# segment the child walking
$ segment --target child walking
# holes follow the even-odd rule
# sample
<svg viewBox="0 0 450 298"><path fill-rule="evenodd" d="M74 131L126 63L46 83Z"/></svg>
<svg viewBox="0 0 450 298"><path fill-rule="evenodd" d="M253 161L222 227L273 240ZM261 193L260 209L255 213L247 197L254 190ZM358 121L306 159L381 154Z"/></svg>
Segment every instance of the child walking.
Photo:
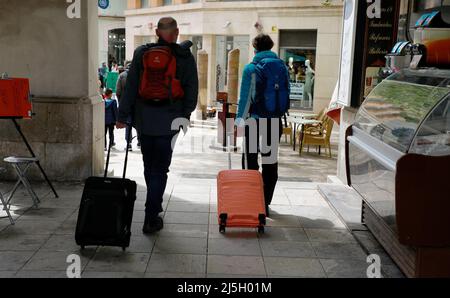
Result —
<svg viewBox="0 0 450 298"><path fill-rule="evenodd" d="M107 137L109 132L109 136L110 146L113 147L117 144L115 144L114 134L115 126L118 119L118 104L116 100L112 99L113 93L112 89L107 89L105 93L105 149L106 150L109 148L107 144Z"/></svg>

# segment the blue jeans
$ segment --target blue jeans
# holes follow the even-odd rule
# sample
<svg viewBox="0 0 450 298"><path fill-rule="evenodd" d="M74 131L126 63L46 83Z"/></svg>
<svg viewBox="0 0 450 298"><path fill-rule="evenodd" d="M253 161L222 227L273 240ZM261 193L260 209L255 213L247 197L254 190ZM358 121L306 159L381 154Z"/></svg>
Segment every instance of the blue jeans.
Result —
<svg viewBox="0 0 450 298"><path fill-rule="evenodd" d="M167 186L168 175L173 156L172 141L175 135L165 136L153 136L141 135L141 150L143 155L144 165L144 173L147 186L146 218L151 220L156 218L163 210L162 206L164 194Z"/></svg>

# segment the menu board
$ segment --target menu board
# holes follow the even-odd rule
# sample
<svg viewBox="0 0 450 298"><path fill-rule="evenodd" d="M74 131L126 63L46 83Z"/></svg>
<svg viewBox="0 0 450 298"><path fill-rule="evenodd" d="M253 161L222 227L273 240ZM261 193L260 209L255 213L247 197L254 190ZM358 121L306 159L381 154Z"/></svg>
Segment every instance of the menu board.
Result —
<svg viewBox="0 0 450 298"><path fill-rule="evenodd" d="M393 46L396 44L399 9L399 1L395 0L386 0L380 1L381 7L381 19L376 18L370 19L368 17L367 28L366 55L365 67L384 67L386 61L385 56L391 51Z"/></svg>
<svg viewBox="0 0 450 298"><path fill-rule="evenodd" d="M32 117L32 107L30 99L30 94L29 79L24 79L12 78L10 79L0 79L0 118L27 118L27 119Z"/></svg>
<svg viewBox="0 0 450 298"><path fill-rule="evenodd" d="M370 18L368 12L371 9L366 1L345 0L345 9L343 29L343 35L338 100L343 105L358 108L364 100L366 95L381 81L378 74L380 69L386 65L386 60L385 56L392 50L397 41L397 37L399 20L400 0L388 0L378 1L381 5L380 10L380 18L376 17Z"/></svg>
<svg viewBox="0 0 450 298"><path fill-rule="evenodd" d="M364 69L362 81L362 92L360 96L360 100L355 102L355 106L359 106L370 93L383 79L379 77L380 69L386 66L386 55L390 52L397 42L397 36L399 20L399 10L400 0L385 0L380 2L381 6L381 18L367 18L366 31L366 37L364 61Z"/></svg>

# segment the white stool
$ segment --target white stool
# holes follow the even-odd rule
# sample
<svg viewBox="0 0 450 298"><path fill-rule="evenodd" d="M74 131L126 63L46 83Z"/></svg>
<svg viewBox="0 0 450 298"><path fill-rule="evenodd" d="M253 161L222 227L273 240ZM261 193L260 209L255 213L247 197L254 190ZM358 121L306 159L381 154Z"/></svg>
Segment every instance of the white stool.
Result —
<svg viewBox="0 0 450 298"><path fill-rule="evenodd" d="M12 166L15 170L17 174L19 179L15 185L8 198L6 202L10 207L11 202L20 184L24 185L31 197L33 201L33 206L37 208L40 201L38 197L34 191L29 181L26 176L26 174L30 167L31 166L40 160L37 158L31 158L13 157L9 157L4 159L4 161Z"/></svg>
<svg viewBox="0 0 450 298"><path fill-rule="evenodd" d="M15 223L10 213L10 211L8 205L5 200L1 192L0 193L0 203L2 204L3 208L7 215L7 219L8 217L10 221L13 226ZM0 173L4 173L5 171L5 169L1 168L0 169ZM3 218L2 216L1 218Z"/></svg>

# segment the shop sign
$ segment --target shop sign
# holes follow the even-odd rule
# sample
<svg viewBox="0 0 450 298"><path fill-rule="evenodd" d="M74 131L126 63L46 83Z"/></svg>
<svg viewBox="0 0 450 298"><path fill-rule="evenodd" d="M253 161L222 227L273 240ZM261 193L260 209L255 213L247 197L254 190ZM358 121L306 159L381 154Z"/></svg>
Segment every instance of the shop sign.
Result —
<svg viewBox="0 0 450 298"><path fill-rule="evenodd" d="M109 0L98 0L98 5L101 9L105 9L109 8L110 2Z"/></svg>
<svg viewBox="0 0 450 298"><path fill-rule="evenodd" d="M304 100L304 90L305 84L303 83L292 83L290 84L291 90L291 94L290 99L293 100L297 100L301 101Z"/></svg>
<svg viewBox="0 0 450 298"><path fill-rule="evenodd" d="M379 70L386 65L386 54L390 52L396 43L398 30L399 16L400 0L385 0L381 2L380 17L369 17L367 13L369 4L365 1L345 0L345 7L343 43L339 84L339 103L348 106L359 107L364 100L366 95L379 83Z"/></svg>

